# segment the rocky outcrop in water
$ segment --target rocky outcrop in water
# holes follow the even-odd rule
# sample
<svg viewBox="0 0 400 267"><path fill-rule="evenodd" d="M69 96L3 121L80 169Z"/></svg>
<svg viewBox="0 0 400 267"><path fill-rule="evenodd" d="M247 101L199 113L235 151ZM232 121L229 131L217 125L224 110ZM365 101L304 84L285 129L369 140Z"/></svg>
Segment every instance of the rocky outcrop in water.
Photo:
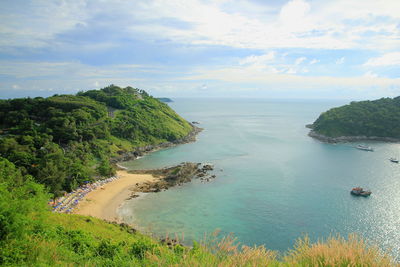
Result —
<svg viewBox="0 0 400 267"><path fill-rule="evenodd" d="M137 185L137 190L141 192L159 192L168 188L192 181L192 179L203 177L209 177L206 179L211 179L217 177L214 175L208 176L208 172L214 168L212 166L210 169L210 164L205 164L188 162L184 162L176 166L159 169L149 170L142 170L128 171L131 173L147 174L151 174L156 177L159 177L160 179L154 182L148 182L141 184Z"/></svg>

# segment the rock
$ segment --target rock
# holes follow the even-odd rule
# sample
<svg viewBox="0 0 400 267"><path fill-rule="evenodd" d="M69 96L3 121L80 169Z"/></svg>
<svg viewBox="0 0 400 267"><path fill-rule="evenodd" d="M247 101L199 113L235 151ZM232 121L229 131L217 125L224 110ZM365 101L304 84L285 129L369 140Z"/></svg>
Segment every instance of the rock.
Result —
<svg viewBox="0 0 400 267"><path fill-rule="evenodd" d="M211 164L204 164L202 168L203 171L209 171L214 169L214 166Z"/></svg>
<svg viewBox="0 0 400 267"><path fill-rule="evenodd" d="M212 164L205 164L188 162L184 162L176 166L159 169L151 170L140 170L130 171L131 173L150 174L156 177L163 177L162 179L158 179L153 182L148 182L138 185L136 190L147 193L159 192L167 189L173 186L181 186L185 183L189 182L195 178L199 178L203 181L209 180L214 178L217 176L213 175L206 178L207 172L209 169L213 169Z"/></svg>
<svg viewBox="0 0 400 267"><path fill-rule="evenodd" d="M178 245L184 246L181 244L180 244L178 240L173 238L172 239L168 237L160 239L160 241L161 243L166 245L170 247L171 248Z"/></svg>
<svg viewBox="0 0 400 267"><path fill-rule="evenodd" d="M129 233L133 234L137 232L137 230L133 228L129 228L131 229L128 229L128 233Z"/></svg>
<svg viewBox="0 0 400 267"><path fill-rule="evenodd" d="M136 194L132 194L128 199L128 200L133 199L138 197L140 196Z"/></svg>
<svg viewBox="0 0 400 267"><path fill-rule="evenodd" d="M304 126L307 128L312 129L313 129L314 125L313 127L313 124L308 124Z"/></svg>
<svg viewBox="0 0 400 267"><path fill-rule="evenodd" d="M387 137L367 136L350 136L330 137L317 133L313 130L311 130L308 135L316 139L326 143L338 143L347 142L364 141L369 140L373 141L394 142L400 142L400 139L393 138Z"/></svg>

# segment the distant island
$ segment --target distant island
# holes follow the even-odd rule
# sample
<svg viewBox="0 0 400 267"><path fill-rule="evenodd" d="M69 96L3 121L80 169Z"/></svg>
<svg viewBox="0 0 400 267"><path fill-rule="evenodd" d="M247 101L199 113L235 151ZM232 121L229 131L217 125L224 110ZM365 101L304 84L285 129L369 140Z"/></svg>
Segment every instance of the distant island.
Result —
<svg viewBox="0 0 400 267"><path fill-rule="evenodd" d="M167 103L173 102L173 100L169 98L163 97L159 98L157 98L158 100L162 102Z"/></svg>
<svg viewBox="0 0 400 267"><path fill-rule="evenodd" d="M400 97L394 98L384 98L372 101L351 102L350 104L328 110L322 113L319 117L313 124L307 125L308 128L312 129L309 134L310 136L325 142L343 142L363 140L371 140L395 142L400 140Z"/></svg>

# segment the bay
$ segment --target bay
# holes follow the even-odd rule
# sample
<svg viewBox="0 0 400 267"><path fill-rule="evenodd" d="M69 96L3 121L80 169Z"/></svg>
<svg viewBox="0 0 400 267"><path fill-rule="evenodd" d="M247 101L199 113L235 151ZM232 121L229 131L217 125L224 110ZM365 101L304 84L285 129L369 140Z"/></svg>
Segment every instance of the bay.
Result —
<svg viewBox="0 0 400 267"><path fill-rule="evenodd" d="M297 238L307 235L314 241L337 234L345 236L353 232L386 249L391 248L393 255L399 259L400 251L400 165L391 163L388 159L392 157L400 158L400 144L376 142L363 142L375 148L374 152L361 151L354 148L359 143L325 144L308 137L305 125L313 122L323 111L348 102L336 100L277 100L255 99L177 99L169 105L187 120L200 122L204 130L198 137L197 142L155 152L140 159L122 164L131 169L148 169L173 165L185 161L214 163L216 179L208 183L196 181L155 194L147 194L143 197L126 202L119 212L126 222L136 225L140 230L161 236L178 234L189 243L194 239L198 240L218 229L225 235L231 233L244 245L264 245L269 249L284 251L293 246ZM357 185L372 190L373 194L368 198L354 197L348 192Z"/></svg>

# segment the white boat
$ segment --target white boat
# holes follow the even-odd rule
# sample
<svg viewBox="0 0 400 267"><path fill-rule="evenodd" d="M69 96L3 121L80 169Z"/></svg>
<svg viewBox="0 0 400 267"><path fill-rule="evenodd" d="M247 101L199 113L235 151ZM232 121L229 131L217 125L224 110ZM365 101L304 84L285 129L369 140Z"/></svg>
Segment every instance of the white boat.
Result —
<svg viewBox="0 0 400 267"><path fill-rule="evenodd" d="M362 145L358 145L356 148L360 150L367 151L374 151L373 148L372 148L368 146Z"/></svg>
<svg viewBox="0 0 400 267"><path fill-rule="evenodd" d="M399 160L395 158L390 158L389 160L394 163L399 163Z"/></svg>

